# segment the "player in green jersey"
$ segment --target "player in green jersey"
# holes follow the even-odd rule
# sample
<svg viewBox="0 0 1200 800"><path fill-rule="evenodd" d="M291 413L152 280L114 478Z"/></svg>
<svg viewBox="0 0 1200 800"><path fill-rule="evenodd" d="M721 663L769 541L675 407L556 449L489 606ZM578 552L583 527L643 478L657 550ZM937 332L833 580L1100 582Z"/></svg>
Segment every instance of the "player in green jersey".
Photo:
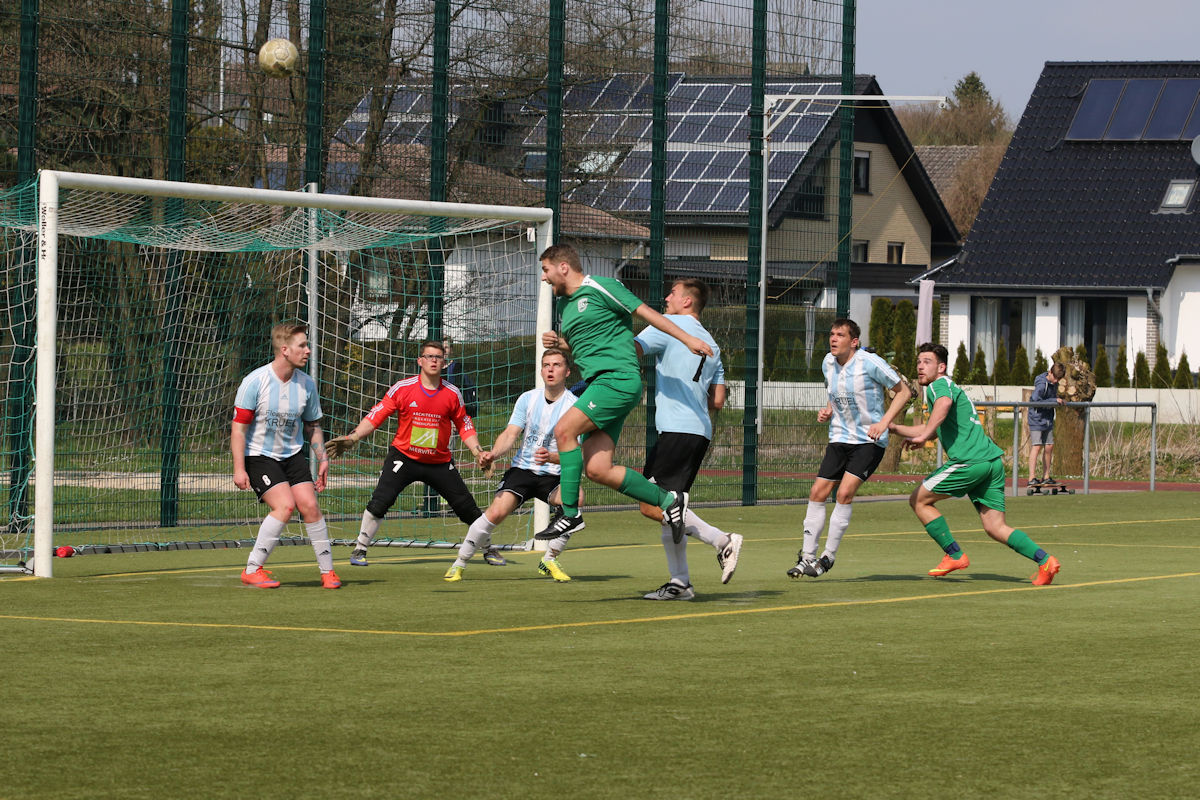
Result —
<svg viewBox="0 0 1200 800"><path fill-rule="evenodd" d="M973 501L985 532L992 538L1037 563L1038 569L1032 580L1034 585L1049 585L1060 568L1059 561L1037 545L1022 531L1009 526L1005 519L1005 473L1002 450L985 434L972 401L946 374L948 353L943 345L928 343L918 347L917 380L924 388L928 418L923 425L889 424L889 431L907 438L906 447L919 447L932 438L940 438L946 457L946 463L929 475L910 497L910 504L928 533L946 553L938 566L929 571L929 575L939 577L969 566L969 559L955 540L944 517L935 507L936 502L951 496L967 496Z"/></svg>
<svg viewBox="0 0 1200 800"><path fill-rule="evenodd" d="M562 300L560 332L548 331L542 334L543 347L567 350L588 386L575 404L561 417L554 430L561 468L562 509L546 529L534 535L543 541L564 538L585 527L578 506L579 485L583 473L593 481L615 489L636 500L662 508L676 542L683 540L688 493L667 491L655 485L638 472L613 463L613 453L627 415L640 401L643 389L639 360L634 341L632 317L637 316L652 326L681 341L693 354L713 356L712 348L701 339L688 334L658 312L651 309L616 279L584 274L579 254L570 245L553 245L540 256L543 279Z"/></svg>

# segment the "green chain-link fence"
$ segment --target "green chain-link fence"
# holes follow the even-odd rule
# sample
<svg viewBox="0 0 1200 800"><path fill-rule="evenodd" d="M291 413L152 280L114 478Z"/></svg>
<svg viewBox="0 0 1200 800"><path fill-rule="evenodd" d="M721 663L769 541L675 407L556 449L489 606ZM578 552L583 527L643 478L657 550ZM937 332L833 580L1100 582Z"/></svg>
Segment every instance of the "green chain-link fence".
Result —
<svg viewBox="0 0 1200 800"><path fill-rule="evenodd" d="M554 208L557 239L578 245L590 271L618 276L656 308L674 277L699 276L714 286L714 300L703 318L723 348L732 404L722 413L697 500L750 503L803 496L826 438L814 414L824 397L812 392L834 305L846 310L852 113L835 103L803 105L764 138L770 96L848 93L853 84L853 0L788 0L778 3L535 0L531 3L369 0L149 2L145 0L11 0L0 8L0 189L17 187L45 168L297 191L312 182L327 192ZM32 290L17 276L6 273L7 308L2 331L6 466L12 480L8 509L15 519L26 500L16 478L30 467ZM269 77L257 65L257 49L273 36L293 41L301 56L291 77ZM631 419L618 460L640 467L648 432ZM459 344L465 369L484 369L490 346L482 335ZM255 310L255 326L279 317L285 306L266 296ZM508 384L486 399L498 407L512 402ZM429 333L440 332L439 302L430 302ZM434 264L429 292L438 295L443 277ZM761 358L768 396L756 385ZM617 501L598 491L597 503Z"/></svg>

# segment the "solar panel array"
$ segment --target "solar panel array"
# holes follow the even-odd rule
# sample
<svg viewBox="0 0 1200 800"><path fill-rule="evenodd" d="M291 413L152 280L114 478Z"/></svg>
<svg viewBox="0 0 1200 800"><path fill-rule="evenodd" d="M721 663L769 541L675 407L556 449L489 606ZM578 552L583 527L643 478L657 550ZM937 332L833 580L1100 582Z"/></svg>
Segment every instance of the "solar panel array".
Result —
<svg viewBox="0 0 1200 800"><path fill-rule="evenodd" d="M747 213L749 201L749 150L751 86L747 83L706 79L686 80L680 75L671 75L667 87L667 138L665 200L667 212L702 213ZM605 166L569 192L570 200L616 212L649 212L651 191L651 137L653 76L621 74L602 80L571 86L563 93L564 139L578 149L616 153L616 160L591 159L591 163ZM837 102L817 103L806 101L799 104L773 132L769 146L768 205L775 201L837 109ZM790 82L767 84L766 95L834 95L841 90L836 83ZM541 119L523 143L530 149L545 146L545 118ZM534 169L545 163L534 155L526 165Z"/></svg>
<svg viewBox="0 0 1200 800"><path fill-rule="evenodd" d="M1200 136L1200 79L1190 78L1140 79L1094 79L1089 82L1066 136L1070 140L1137 141L1167 141L1190 140Z"/></svg>
<svg viewBox="0 0 1200 800"><path fill-rule="evenodd" d="M381 133L382 144L420 144L427 145L431 144L432 108L432 92L425 90L398 88L393 91ZM366 131L373 99L372 92L362 98L335 135L335 141L345 144L361 144ZM448 123L452 128L461 106L461 101L451 97Z"/></svg>

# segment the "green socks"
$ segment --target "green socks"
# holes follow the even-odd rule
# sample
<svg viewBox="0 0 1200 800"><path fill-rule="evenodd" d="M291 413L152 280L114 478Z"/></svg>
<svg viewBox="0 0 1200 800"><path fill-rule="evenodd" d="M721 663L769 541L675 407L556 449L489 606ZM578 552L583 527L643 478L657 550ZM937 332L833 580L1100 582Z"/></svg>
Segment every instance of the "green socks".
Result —
<svg viewBox="0 0 1200 800"><path fill-rule="evenodd" d="M947 555L954 556L961 553L961 549L955 540L944 517L939 515L936 519L924 525L925 530L943 550Z"/></svg>
<svg viewBox="0 0 1200 800"><path fill-rule="evenodd" d="M1019 554L1040 564L1046 559L1046 553L1022 531L1018 529L1014 529L1008 538L1007 545Z"/></svg>
<svg viewBox="0 0 1200 800"><path fill-rule="evenodd" d="M625 468L625 473L619 491L623 494L645 503L665 508L670 505L673 500L671 493L652 483L640 473L630 468Z"/></svg>
<svg viewBox="0 0 1200 800"><path fill-rule="evenodd" d="M578 516L579 512L578 506L579 492L583 469L583 455L581 446L568 451L559 450L559 460L561 468L560 487L564 515L568 517Z"/></svg>

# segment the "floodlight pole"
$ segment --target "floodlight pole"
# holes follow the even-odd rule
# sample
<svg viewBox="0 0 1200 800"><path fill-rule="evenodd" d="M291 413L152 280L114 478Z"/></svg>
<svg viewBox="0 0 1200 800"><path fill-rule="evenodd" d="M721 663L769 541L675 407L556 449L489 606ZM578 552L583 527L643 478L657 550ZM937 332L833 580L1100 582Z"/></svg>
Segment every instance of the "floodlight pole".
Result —
<svg viewBox="0 0 1200 800"><path fill-rule="evenodd" d="M846 101L921 102L936 102L941 110L949 107L947 96L856 95L842 94L818 94L772 95L764 95L765 118L763 136L763 173L761 227L759 296L760 323L758 331L758 380L757 429L762 433L765 380L765 370L763 364L765 338L767 270L767 238L769 211L768 206L770 174L769 170L770 142L773 131L802 103L807 103L805 110L812 106L821 104L838 105Z"/></svg>

